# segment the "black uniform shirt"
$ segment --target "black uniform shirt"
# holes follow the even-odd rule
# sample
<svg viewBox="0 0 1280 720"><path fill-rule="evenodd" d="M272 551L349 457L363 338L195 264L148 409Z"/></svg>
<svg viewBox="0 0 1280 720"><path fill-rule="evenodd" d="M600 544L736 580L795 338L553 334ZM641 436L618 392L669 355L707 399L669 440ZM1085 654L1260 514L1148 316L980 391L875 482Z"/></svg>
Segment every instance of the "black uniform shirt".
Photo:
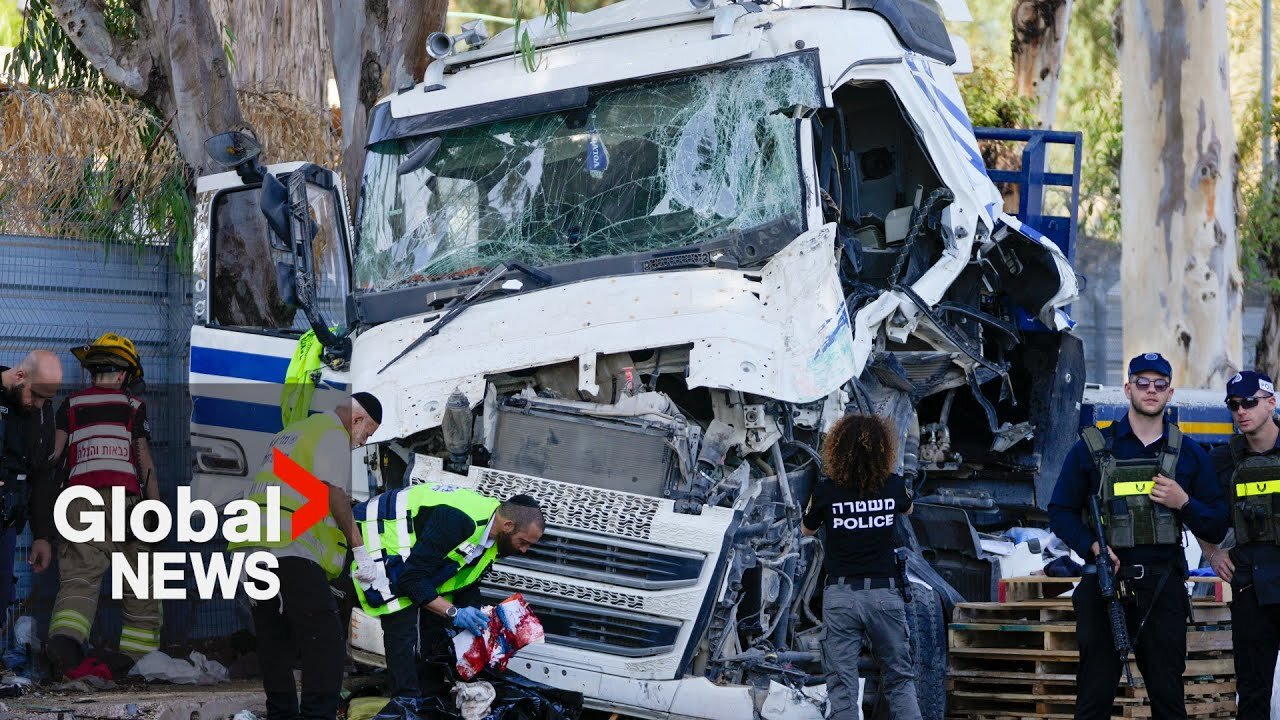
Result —
<svg viewBox="0 0 1280 720"><path fill-rule="evenodd" d="M1229 551L1235 569L1232 581L1233 587L1242 588L1253 585L1260 604L1267 605L1280 604L1280 547L1270 543L1253 543L1241 544L1242 538L1236 537L1236 546ZM1230 497L1232 477L1235 467L1229 446L1221 445L1213 448L1210 454L1216 472L1225 492ZM1246 456L1266 455L1271 456L1280 455L1280 436L1278 436L1276 446L1265 453L1254 453L1246 444Z"/></svg>
<svg viewBox="0 0 1280 720"><path fill-rule="evenodd" d="M26 472L30 489L29 514L33 538L51 540L55 533L53 514L54 503L59 489L54 483L51 458L54 442L53 413L49 402L39 410L27 411L17 402L9 403L6 390L0 382L0 411L5 412L6 428L0 453L4 455L4 461ZM0 374L10 368L0 365Z"/></svg>
<svg viewBox="0 0 1280 720"><path fill-rule="evenodd" d="M903 478L898 475L889 475L879 493L869 498L860 498L854 490L839 487L829 478L822 478L814 490L810 507L803 520L805 526L813 532L825 528L825 568L830 576L882 578L896 577L894 530L897 513L905 513L911 508L912 500Z"/></svg>
<svg viewBox="0 0 1280 720"><path fill-rule="evenodd" d="M1091 454L1082 439L1071 448L1064 462L1048 510L1051 531L1089 563L1094 558L1090 548L1095 540L1094 531L1084 523L1088 496L1098 492L1100 477ZM1183 435L1174 480L1189 494L1190 504L1182 513L1182 520L1197 537L1213 543L1222 542L1228 526L1228 507L1220 485L1216 482L1208 455L1198 443ZM1112 451L1117 460L1156 458L1165 447L1167 432L1157 441L1145 446L1132 430L1127 414L1102 432L1114 432ZM1175 560L1183 554L1180 546L1141 545L1133 548L1114 548L1115 555L1125 564L1161 564Z"/></svg>

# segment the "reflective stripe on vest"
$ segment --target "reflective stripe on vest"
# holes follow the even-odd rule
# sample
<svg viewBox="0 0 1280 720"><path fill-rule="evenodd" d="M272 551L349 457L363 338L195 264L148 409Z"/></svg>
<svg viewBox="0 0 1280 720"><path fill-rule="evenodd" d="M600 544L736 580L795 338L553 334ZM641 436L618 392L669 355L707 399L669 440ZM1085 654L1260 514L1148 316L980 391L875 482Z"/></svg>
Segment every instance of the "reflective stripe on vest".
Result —
<svg viewBox="0 0 1280 720"><path fill-rule="evenodd" d="M136 466L133 439L134 424L141 401L115 389L92 387L73 394L67 399L68 409L68 485L80 485L97 488L124 487L128 493L140 494L140 485Z"/></svg>
<svg viewBox="0 0 1280 720"><path fill-rule="evenodd" d="M1270 481L1242 483L1235 486L1237 497L1243 497L1275 494L1280 492L1280 480L1268 480Z"/></svg>
<svg viewBox="0 0 1280 720"><path fill-rule="evenodd" d="M347 549L345 537L332 516L326 513L324 520L314 525L295 540L292 539L292 514L307 501L303 496L279 478L273 471L273 450L278 448L304 469L315 475L315 454L320 440L331 431L339 430L347 437L345 429L334 415L327 413L313 415L286 428L274 438L247 497L266 512L268 507L267 488L275 486L280 488L280 539L274 542L264 538L258 541L233 543L228 545L228 550L250 547L259 548L284 547L296 542L320 565L330 579L336 578L341 572Z"/></svg>
<svg viewBox="0 0 1280 720"><path fill-rule="evenodd" d="M417 514L437 506L448 506L463 512L475 522L476 528L472 534L447 554L446 558L458 568L453 576L436 588L438 594L448 599L452 593L476 583L497 557L496 543L477 554L499 501L469 490L459 489L442 489L424 484L396 490L371 498L357 511L356 517L367 551L375 565L375 579L369 583L355 583L357 596L365 612L373 616L383 615L409 607L413 603L410 598L396 595L394 588L403 564L408 558L416 540L413 520Z"/></svg>
<svg viewBox="0 0 1280 720"><path fill-rule="evenodd" d="M1142 482L1118 482L1112 484L1112 495L1120 497L1134 495L1148 495L1154 484L1152 480Z"/></svg>

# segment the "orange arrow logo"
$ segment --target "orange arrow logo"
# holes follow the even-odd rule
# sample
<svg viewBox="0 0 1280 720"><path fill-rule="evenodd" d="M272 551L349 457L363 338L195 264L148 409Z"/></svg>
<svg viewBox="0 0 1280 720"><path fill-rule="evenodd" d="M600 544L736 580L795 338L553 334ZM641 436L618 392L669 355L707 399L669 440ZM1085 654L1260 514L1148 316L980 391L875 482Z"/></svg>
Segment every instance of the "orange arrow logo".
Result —
<svg viewBox="0 0 1280 720"><path fill-rule="evenodd" d="M304 504L294 510L291 521L292 539L296 540L301 535L324 518L329 513L329 486L320 480L277 448L273 448L273 473L305 498Z"/></svg>

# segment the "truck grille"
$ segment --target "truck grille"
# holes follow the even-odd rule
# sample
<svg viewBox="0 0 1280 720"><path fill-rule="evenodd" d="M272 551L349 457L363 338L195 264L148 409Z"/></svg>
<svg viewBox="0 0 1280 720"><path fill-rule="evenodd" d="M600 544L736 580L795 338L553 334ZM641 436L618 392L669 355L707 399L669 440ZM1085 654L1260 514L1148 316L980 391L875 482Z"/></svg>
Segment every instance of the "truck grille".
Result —
<svg viewBox="0 0 1280 720"><path fill-rule="evenodd" d="M663 654L673 650L681 627L681 622L637 613L601 608L564 600L525 594L525 599L544 627L548 643L627 657L643 657ZM484 586L482 595L486 604L498 604L507 597L507 592Z"/></svg>
<svg viewBox="0 0 1280 720"><path fill-rule="evenodd" d="M519 493L529 493L539 500L548 524L644 540L648 540L652 531L651 525L661 505L657 499L634 494L567 483L510 472L472 468L473 475L478 481L475 490L491 497L506 498Z"/></svg>
<svg viewBox="0 0 1280 720"><path fill-rule="evenodd" d="M626 542L611 538L549 528L543 538L523 555L503 558L504 564L533 571L647 590L657 590L690 586L698 581L706 555L695 551L656 547Z"/></svg>

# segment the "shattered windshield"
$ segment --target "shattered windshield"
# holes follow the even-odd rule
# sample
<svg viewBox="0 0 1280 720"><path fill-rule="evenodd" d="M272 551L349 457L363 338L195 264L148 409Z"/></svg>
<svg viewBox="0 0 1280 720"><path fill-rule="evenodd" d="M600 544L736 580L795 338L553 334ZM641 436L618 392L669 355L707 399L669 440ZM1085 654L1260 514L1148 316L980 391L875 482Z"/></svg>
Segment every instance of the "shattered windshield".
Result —
<svg viewBox="0 0 1280 720"><path fill-rule="evenodd" d="M688 245L786 218L799 218L802 205L794 109L821 105L814 57L803 55L596 91L585 108L383 142L371 148L366 161L356 273L359 288L380 290L474 272L508 259L543 265ZM435 136L441 140L438 150L425 145Z"/></svg>

